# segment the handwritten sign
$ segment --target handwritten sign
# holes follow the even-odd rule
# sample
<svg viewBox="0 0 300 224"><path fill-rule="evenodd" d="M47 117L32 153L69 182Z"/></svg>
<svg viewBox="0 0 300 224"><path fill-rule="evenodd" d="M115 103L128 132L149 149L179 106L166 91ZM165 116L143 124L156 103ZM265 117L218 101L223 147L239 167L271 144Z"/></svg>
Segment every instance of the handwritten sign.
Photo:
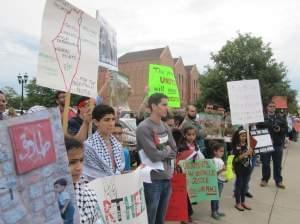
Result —
<svg viewBox="0 0 300 224"><path fill-rule="evenodd" d="M211 159L205 159L203 160L199 160L194 162L189 160L184 161L180 161L180 165L183 169L187 177L187 188L188 192L191 202L198 202L208 200L219 200L219 196L216 167L214 163Z"/></svg>
<svg viewBox="0 0 300 224"><path fill-rule="evenodd" d="M240 81L235 81L227 82L227 86L230 105L232 123L233 125L253 123L259 122L263 122L264 120L262 103L260 91L259 80L242 80Z"/></svg>
<svg viewBox="0 0 300 224"><path fill-rule="evenodd" d="M84 96L92 97L96 97L97 93L98 54L99 36L100 26L97 20L84 13L84 12L64 0L47 0L44 12L42 27L42 34L40 44L40 48L38 64L37 80L37 84L46 87L73 93Z"/></svg>
<svg viewBox="0 0 300 224"><path fill-rule="evenodd" d="M274 151L274 149L271 137L269 133L268 129L263 129L259 130L253 130L250 132L252 137L257 141L257 143L254 149L255 153L257 154L261 153L265 153Z"/></svg>
<svg viewBox="0 0 300 224"><path fill-rule="evenodd" d="M125 174L106 177L97 179L89 183L89 187L95 191L97 196L98 201L100 204L101 211L103 215L102 219L102 223L107 224L115 223L130 224L143 224L148 223L146 207L145 199L144 194L144 190L140 175L140 169L138 169L133 172ZM124 184L124 183L126 183L126 188Z"/></svg>
<svg viewBox="0 0 300 224"><path fill-rule="evenodd" d="M24 124L16 125L9 127L10 135L13 145L14 155L18 174L22 174L42 166L53 163L56 159L54 145L51 128L50 121L48 120L41 120Z"/></svg>
<svg viewBox="0 0 300 224"><path fill-rule="evenodd" d="M111 70L118 71L118 67L117 46L117 36L116 32L112 27L99 13L99 11L97 11L97 18L100 23L100 36L99 41L100 39L99 48L99 65L103 67Z"/></svg>
<svg viewBox="0 0 300 224"><path fill-rule="evenodd" d="M180 97L175 77L174 78L173 69L170 67L161 65L151 64L149 66L149 75L148 86L149 90L148 94L149 96L155 93L159 92L164 94L169 97L168 98L168 106L175 108L179 108L180 106Z"/></svg>
<svg viewBox="0 0 300 224"><path fill-rule="evenodd" d="M64 137L61 124L60 113L57 108L45 110L5 120L0 122L0 175L1 179L0 184L0 224L23 223L37 224L44 223L49 224L53 223L62 224L65 220L61 217L67 217L60 211L59 202L62 207L61 193L71 201L67 209L69 220L73 221L69 223L79 223L79 215L77 211L75 195L72 178L69 170L67 153L65 148Z"/></svg>
<svg viewBox="0 0 300 224"><path fill-rule="evenodd" d="M188 211L187 206L188 208L187 195L186 177L185 174L177 173L179 174L174 174L172 180L172 192L171 197L169 201L168 208L165 220L168 221L188 221Z"/></svg>

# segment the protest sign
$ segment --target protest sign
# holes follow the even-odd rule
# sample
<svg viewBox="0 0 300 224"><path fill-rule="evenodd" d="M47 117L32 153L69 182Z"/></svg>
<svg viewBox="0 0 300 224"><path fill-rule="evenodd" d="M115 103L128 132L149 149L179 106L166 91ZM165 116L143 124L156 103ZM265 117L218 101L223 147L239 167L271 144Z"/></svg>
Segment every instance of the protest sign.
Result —
<svg viewBox="0 0 300 224"><path fill-rule="evenodd" d="M205 133L207 134L207 138L222 138L222 126L221 128L222 123L222 119L221 115L216 114L200 113L199 114L199 121L204 129Z"/></svg>
<svg viewBox="0 0 300 224"><path fill-rule="evenodd" d="M111 73L112 79L109 84L109 89L110 101L111 99L110 105L120 110L124 111L128 111L130 110L128 102L128 99L131 91L129 87L128 78L126 75L119 72L112 71Z"/></svg>
<svg viewBox="0 0 300 224"><path fill-rule="evenodd" d="M271 152L275 150L274 149L271 137L269 133L268 129L258 129L256 130L252 130L250 131L251 135L257 142L256 147L255 145L254 151L256 154L263 153Z"/></svg>
<svg viewBox="0 0 300 224"><path fill-rule="evenodd" d="M102 222L105 224L115 223L130 224L143 224L148 223L146 207L143 185L140 176L140 169L133 171L133 172L121 175L110 176L102 178L96 179L88 184L90 188L96 192L97 199L100 204L101 211L102 215ZM126 186L124 185L126 182Z"/></svg>
<svg viewBox="0 0 300 224"><path fill-rule="evenodd" d="M188 207L187 199L187 195L186 178L185 174L179 173L177 173L173 175L172 182L172 193L169 201L168 208L165 220L168 221L188 221L188 211L187 207Z"/></svg>
<svg viewBox="0 0 300 224"><path fill-rule="evenodd" d="M179 162L187 178L187 188L188 192L191 202L198 202L208 200L218 200L219 198L218 184L217 177L217 173L215 165L212 159L205 159L204 160L192 161L188 160L184 161L183 160Z"/></svg>
<svg viewBox="0 0 300 224"><path fill-rule="evenodd" d="M74 223L79 223L79 215L76 209L76 203L71 175L69 170L67 153L65 148L59 109L55 108L25 115L0 122L0 175L1 179L0 186L0 223L7 224L15 223L18 224L28 223L37 224L43 223L50 224L55 223L62 224L63 221L58 203L61 192L65 196L70 199L70 204L66 210L70 215Z"/></svg>
<svg viewBox="0 0 300 224"><path fill-rule="evenodd" d="M97 18L100 23L100 36L99 41L100 39L99 46L99 65L110 70L118 71L118 67L117 46L117 36L115 31L110 25L99 13L99 11L97 11Z"/></svg>
<svg viewBox="0 0 300 224"><path fill-rule="evenodd" d="M233 125L237 125L253 123L262 122L264 121L262 103L259 84L259 80L243 80L239 81L235 81L227 82L227 86L230 105L231 117Z"/></svg>
<svg viewBox="0 0 300 224"><path fill-rule="evenodd" d="M173 73L173 69L170 67L161 65L151 64L149 66L149 73L148 86L149 90L148 94L149 96L155 93L159 92L164 94L169 97L168 98L168 106L175 108L179 108L180 106L180 97L176 82L176 80Z"/></svg>
<svg viewBox="0 0 300 224"><path fill-rule="evenodd" d="M42 31L38 61L37 84L46 87L76 94L89 97L97 97L97 91L98 55L99 34L100 28L99 22L71 4L63 0L47 0L44 12L42 26Z"/></svg>
<svg viewBox="0 0 300 224"><path fill-rule="evenodd" d="M230 181L234 179L235 175L233 169L233 163L234 155L230 155L227 157L226 166L225 177L227 181Z"/></svg>
<svg viewBox="0 0 300 224"><path fill-rule="evenodd" d="M273 96L272 99L273 103L274 102L277 109L287 109L288 107L287 101L287 97L285 96Z"/></svg>

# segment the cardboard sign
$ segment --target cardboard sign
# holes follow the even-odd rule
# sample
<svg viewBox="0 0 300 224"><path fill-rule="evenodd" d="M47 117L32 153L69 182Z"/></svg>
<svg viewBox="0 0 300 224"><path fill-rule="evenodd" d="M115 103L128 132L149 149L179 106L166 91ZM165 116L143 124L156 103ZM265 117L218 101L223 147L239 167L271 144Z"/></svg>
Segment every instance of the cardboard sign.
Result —
<svg viewBox="0 0 300 224"><path fill-rule="evenodd" d="M254 130L250 131L251 135L257 142L256 147L255 145L254 151L256 154L263 153L271 152L275 150L274 149L271 137L269 133L268 129L263 129L259 130Z"/></svg>
<svg viewBox="0 0 300 224"><path fill-rule="evenodd" d="M77 204L71 175L69 170L67 153L65 148L63 131L62 130L60 113L57 108L54 108L29 114L6 120L0 122L0 175L1 179L0 184L0 224L9 224L13 223L20 224L26 223L35 224L45 223L46 224L63 224L67 213L72 223L79 223L79 215L76 208ZM64 213L61 213L61 209L64 204L62 198L69 199L69 204Z"/></svg>
<svg viewBox="0 0 300 224"><path fill-rule="evenodd" d="M272 99L273 103L274 102L277 109L287 109L288 107L287 101L287 97L285 96L273 96Z"/></svg>
<svg viewBox="0 0 300 224"><path fill-rule="evenodd" d="M199 121L204 129L207 135L207 138L222 138L222 126L221 128L222 123L222 119L221 115L204 113L199 113Z"/></svg>
<svg viewBox="0 0 300 224"><path fill-rule="evenodd" d="M117 46L117 36L116 32L110 25L99 13L99 11L97 11L97 18L100 23L100 36L99 41L100 39L99 48L99 65L103 67L111 70L118 71L118 67Z"/></svg>
<svg viewBox="0 0 300 224"><path fill-rule="evenodd" d="M231 117L233 125L237 125L253 123L262 122L264 121L263 109L260 91L259 80L243 80L241 81L235 81L227 82L227 86L230 105Z"/></svg>
<svg viewBox="0 0 300 224"><path fill-rule="evenodd" d="M44 12L42 24L42 32L40 44L40 48L38 61L37 84L46 87L85 96L95 98L97 95L97 87L99 36L100 26L98 21L64 0L47 0Z"/></svg>
<svg viewBox="0 0 300 224"><path fill-rule="evenodd" d="M180 97L175 77L173 73L173 69L170 67L161 65L151 64L149 66L149 73L148 86L149 90L148 94L149 96L155 93L159 92L164 94L169 97L168 98L168 106L171 107L176 108L180 108Z"/></svg>
<svg viewBox="0 0 300 224"><path fill-rule="evenodd" d="M13 144L13 148L17 171L18 174L22 174L32 170L55 162L56 158L53 139L51 128L50 120L39 120L41 121L27 122L29 123L20 124L9 127L10 136Z"/></svg>
<svg viewBox="0 0 300 224"><path fill-rule="evenodd" d="M102 216L102 223L107 224L115 223L130 224L143 224L148 223L146 207L145 199L144 194L144 190L140 175L140 169L138 169L133 172L121 175L112 176L96 179L88 184L90 188L94 190L96 193L97 198L100 205ZM126 186L124 185L126 182Z"/></svg>
<svg viewBox="0 0 300 224"><path fill-rule="evenodd" d="M180 161L179 163L187 177L187 188L190 199L192 203L197 202L209 200L219 200L219 194L216 168L214 162L210 159L205 159L203 160L193 161L187 160L189 161Z"/></svg>
<svg viewBox="0 0 300 224"><path fill-rule="evenodd" d="M165 220L168 221L188 221L188 210L187 193L186 178L185 174L179 173L173 175L172 182L172 192L171 197L169 201L168 208Z"/></svg>
<svg viewBox="0 0 300 224"><path fill-rule="evenodd" d="M125 111L129 111L130 110L128 102L128 100L130 92L128 80L128 76L127 78L123 73L113 71L111 74L113 78L110 80L109 87L109 93L111 102L110 103L111 106L118 109L119 110Z"/></svg>

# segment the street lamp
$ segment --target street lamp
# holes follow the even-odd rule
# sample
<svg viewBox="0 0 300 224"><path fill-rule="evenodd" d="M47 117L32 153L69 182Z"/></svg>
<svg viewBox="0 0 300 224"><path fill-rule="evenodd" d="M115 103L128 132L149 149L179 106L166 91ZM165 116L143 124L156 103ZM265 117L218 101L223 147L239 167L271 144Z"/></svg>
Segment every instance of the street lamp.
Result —
<svg viewBox="0 0 300 224"><path fill-rule="evenodd" d="M20 74L16 77L18 77L18 81L21 86L21 112L20 112L22 116L23 112L23 108L24 94L24 84L26 84L28 79L28 76L26 72L25 73L23 76L19 73Z"/></svg>

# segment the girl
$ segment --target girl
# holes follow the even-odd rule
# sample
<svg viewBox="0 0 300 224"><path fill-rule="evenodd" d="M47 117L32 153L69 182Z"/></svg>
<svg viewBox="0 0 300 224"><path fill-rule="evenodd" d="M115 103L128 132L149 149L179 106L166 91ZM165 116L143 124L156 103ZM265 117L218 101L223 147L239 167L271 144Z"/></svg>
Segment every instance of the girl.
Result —
<svg viewBox="0 0 300 224"><path fill-rule="evenodd" d="M188 126L183 129L183 135L178 145L178 153L176 159L177 166L180 160L184 160L193 159L193 160L198 159L204 159L204 157L200 150L198 148L196 142L196 134L197 132L195 127L191 126ZM188 202L188 210L189 222L187 223L192 223L197 224L198 222L199 221L195 220L192 219L193 209L188 195L187 194ZM186 222L181 222L182 224L186 224Z"/></svg>
<svg viewBox="0 0 300 224"><path fill-rule="evenodd" d="M236 175L235 190L235 197L236 203L235 208L240 211L249 210L251 210L251 206L250 208L245 202L245 198L247 191L247 186L250 179L251 169L252 165L251 160L251 158L253 154L253 150L250 148L248 148L247 139L247 134L246 130L242 129L238 129L234 134L232 140L232 147L234 156L233 163L233 167Z"/></svg>
<svg viewBox="0 0 300 224"><path fill-rule="evenodd" d="M88 188L86 184L87 183L82 175L84 155L83 144L74 138L70 138L66 137L65 142L69 162L69 166L71 173L73 181L76 198L77 204L79 210L80 218L80 224L101 224L102 222L100 210L94 191Z"/></svg>

